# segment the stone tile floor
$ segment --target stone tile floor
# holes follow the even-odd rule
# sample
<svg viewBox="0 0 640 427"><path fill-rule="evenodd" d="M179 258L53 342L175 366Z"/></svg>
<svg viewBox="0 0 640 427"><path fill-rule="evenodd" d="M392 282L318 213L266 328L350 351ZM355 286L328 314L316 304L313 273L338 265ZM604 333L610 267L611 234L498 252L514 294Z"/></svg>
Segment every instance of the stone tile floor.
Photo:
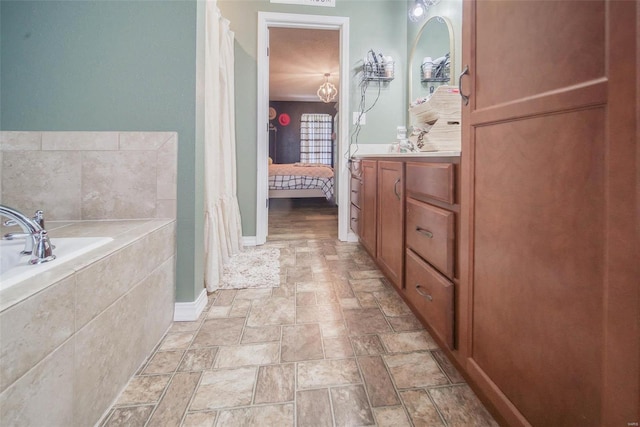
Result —
<svg viewBox="0 0 640 427"><path fill-rule="evenodd" d="M336 208L320 201L279 201L271 206L268 246L281 248L281 286L270 289L219 290L210 295L207 308L196 322L175 322L154 352L128 385L102 422L101 426L395 426L493 426L497 425L427 332L358 244L337 241Z"/></svg>

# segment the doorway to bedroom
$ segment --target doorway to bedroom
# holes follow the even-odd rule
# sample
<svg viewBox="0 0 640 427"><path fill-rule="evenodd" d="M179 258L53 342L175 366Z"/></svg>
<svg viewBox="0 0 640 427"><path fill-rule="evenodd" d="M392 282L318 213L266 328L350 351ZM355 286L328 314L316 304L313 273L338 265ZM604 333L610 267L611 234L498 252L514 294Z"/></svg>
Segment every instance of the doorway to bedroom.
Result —
<svg viewBox="0 0 640 427"><path fill-rule="evenodd" d="M349 144L342 144L342 140L348 137L348 129L340 129L341 118L346 112L340 112L340 104L348 105L348 86L345 82L348 44L348 18L307 15L277 14L264 13L259 19L259 48L264 45L268 54L263 62L258 61L258 73L262 80L264 95L261 100L259 88L258 108L263 107L268 120L264 137L258 132L258 192L256 235L257 244L285 234L303 237L309 229L319 230L329 238L340 238L340 225L344 221L340 219L341 178L345 164L340 151ZM261 174L260 168L263 160L266 167Z"/></svg>

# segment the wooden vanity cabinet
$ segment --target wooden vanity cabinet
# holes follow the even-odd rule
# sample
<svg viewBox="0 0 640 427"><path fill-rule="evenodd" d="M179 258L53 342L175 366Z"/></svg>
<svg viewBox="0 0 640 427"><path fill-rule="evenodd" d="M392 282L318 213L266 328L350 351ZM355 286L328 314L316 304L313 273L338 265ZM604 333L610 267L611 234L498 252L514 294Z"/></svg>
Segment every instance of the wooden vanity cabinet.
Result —
<svg viewBox="0 0 640 427"><path fill-rule="evenodd" d="M407 162L406 169L406 226L405 230L406 248L406 279L404 296L431 333L447 349L453 351L456 347L456 291L456 241L459 207L456 203L455 182L456 165L452 163L435 162L429 163Z"/></svg>
<svg viewBox="0 0 640 427"><path fill-rule="evenodd" d="M403 289L404 265L404 163L400 161L379 161L377 166L378 192L377 251L377 259L379 267L396 288Z"/></svg>
<svg viewBox="0 0 640 427"><path fill-rule="evenodd" d="M359 195L361 206L359 221L358 233L361 243L375 260L377 256L377 199L377 161L373 160L361 160L361 189Z"/></svg>
<svg viewBox="0 0 640 427"><path fill-rule="evenodd" d="M352 172L352 204L360 203L359 237L361 243L373 258L380 269L412 308L414 312L446 351L455 352L459 334L456 330L458 312L455 289L458 285L457 236L459 228L459 194L456 186L459 170L459 158L425 158L414 159L362 159L359 164L360 176L355 179Z"/></svg>

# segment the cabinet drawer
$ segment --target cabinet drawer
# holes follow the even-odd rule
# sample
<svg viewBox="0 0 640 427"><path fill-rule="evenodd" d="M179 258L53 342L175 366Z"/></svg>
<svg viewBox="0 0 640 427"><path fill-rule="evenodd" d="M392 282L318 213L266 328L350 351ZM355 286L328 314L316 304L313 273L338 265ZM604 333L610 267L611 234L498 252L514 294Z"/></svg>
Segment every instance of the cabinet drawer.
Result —
<svg viewBox="0 0 640 427"><path fill-rule="evenodd" d="M410 302L431 328L435 335L451 349L455 349L454 334L454 286L451 282L422 260L413 252L413 251L406 249L406 282L405 295Z"/></svg>
<svg viewBox="0 0 640 427"><path fill-rule="evenodd" d="M359 228L358 230L360 214L360 209L352 203L350 206L350 226L351 230L357 234L359 234Z"/></svg>
<svg viewBox="0 0 640 427"><path fill-rule="evenodd" d="M349 165L349 169L352 176L357 177L362 177L361 160L351 160Z"/></svg>
<svg viewBox="0 0 640 427"><path fill-rule="evenodd" d="M406 218L406 245L448 277L452 279L454 272L454 219L454 213L413 199L407 199Z"/></svg>
<svg viewBox="0 0 640 427"><path fill-rule="evenodd" d="M414 163L408 162L406 166L406 190L409 197L415 197L419 198L428 197L450 204L455 204L454 179L454 171L455 165L450 163Z"/></svg>
<svg viewBox="0 0 640 427"><path fill-rule="evenodd" d="M350 184L350 202L360 208L361 207L360 202L360 197L361 183L360 179L354 178L352 176Z"/></svg>

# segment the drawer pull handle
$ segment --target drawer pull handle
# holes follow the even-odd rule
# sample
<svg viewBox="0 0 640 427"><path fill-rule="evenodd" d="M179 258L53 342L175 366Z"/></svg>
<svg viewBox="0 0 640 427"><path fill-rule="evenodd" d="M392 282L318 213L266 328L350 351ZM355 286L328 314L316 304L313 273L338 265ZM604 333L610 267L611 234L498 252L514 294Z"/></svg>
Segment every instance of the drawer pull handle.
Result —
<svg viewBox="0 0 640 427"><path fill-rule="evenodd" d="M433 233L428 230L424 229L420 227L416 227L416 231L421 234L429 238L433 238Z"/></svg>
<svg viewBox="0 0 640 427"><path fill-rule="evenodd" d="M357 193L360 191L356 190L351 190L352 193Z"/></svg>
<svg viewBox="0 0 640 427"><path fill-rule="evenodd" d="M433 297L429 294L421 290L421 286L418 284L416 284L415 287L416 291L423 297L429 300L429 301L433 301Z"/></svg>
<svg viewBox="0 0 640 427"><path fill-rule="evenodd" d="M359 221L358 220L358 218L356 218L352 217L351 220L355 222Z"/></svg>
<svg viewBox="0 0 640 427"><path fill-rule="evenodd" d="M395 181L394 186L394 192L399 201L400 199L401 201L401 197L399 193L398 194L397 185L400 183L401 179L399 178Z"/></svg>

